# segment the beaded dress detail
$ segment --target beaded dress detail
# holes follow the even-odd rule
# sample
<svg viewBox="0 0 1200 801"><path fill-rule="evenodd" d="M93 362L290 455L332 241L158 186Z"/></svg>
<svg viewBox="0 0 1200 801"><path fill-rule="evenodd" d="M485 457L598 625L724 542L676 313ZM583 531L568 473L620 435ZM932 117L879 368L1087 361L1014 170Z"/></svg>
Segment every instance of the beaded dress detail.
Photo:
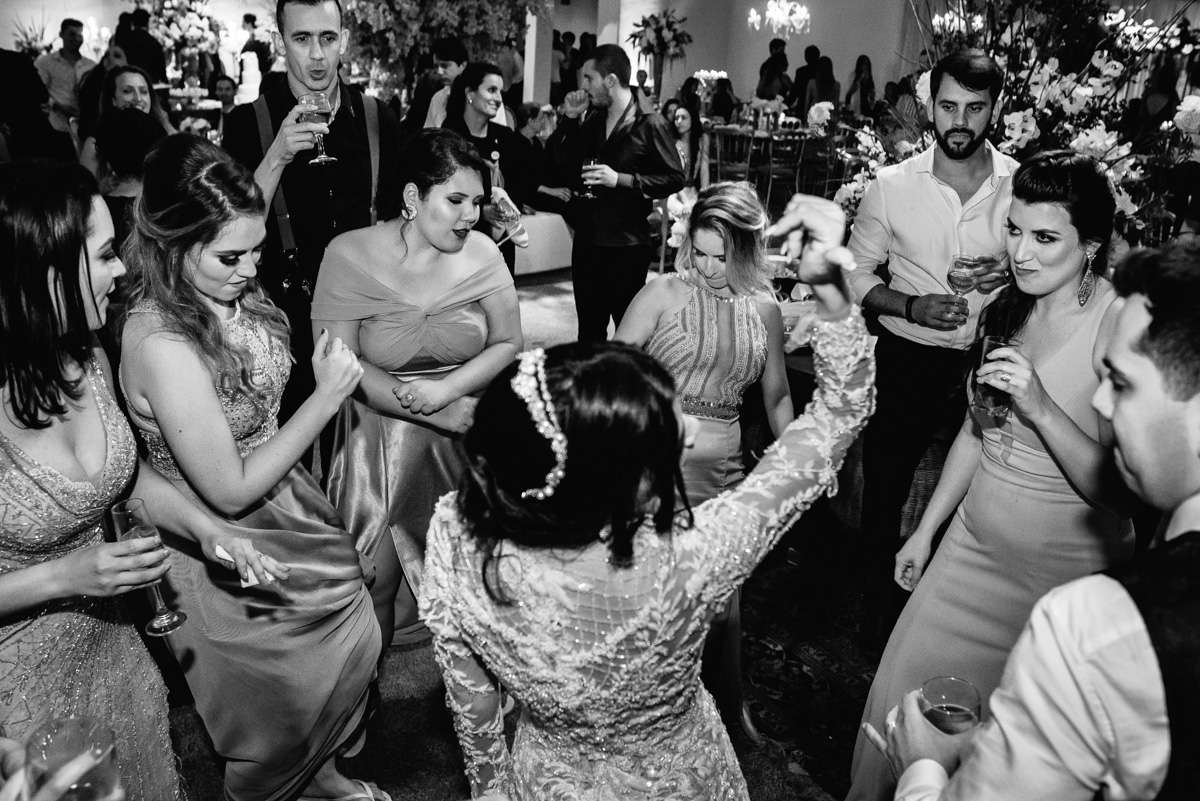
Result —
<svg viewBox="0 0 1200 801"><path fill-rule="evenodd" d="M673 280L683 281L690 289L689 299L681 306L665 316L646 343L646 351L661 362L676 380L677 392L685 413L725 420L738 418L745 389L761 377L767 358L767 334L753 296L740 295L724 298L677 276ZM721 337L724 331L733 331L732 338Z"/></svg>
<svg viewBox="0 0 1200 801"><path fill-rule="evenodd" d="M666 538L646 526L635 537L633 566L617 569L609 564L607 545L598 542L576 551L526 549L506 543L498 558L498 588L512 603L496 603L483 584L480 567L484 556L457 513L453 493L441 499L430 530L421 611L434 636L434 652L443 674L473 796L500 790L514 799L545 801L612 801L629 798L675 801L745 801L747 789L726 731L699 674L701 650L710 622L775 543L821 494L835 489L835 476L847 449L874 408L874 360L861 317L856 310L846 319L818 324L814 338L818 390L805 413L791 425L740 487L698 507L691 528L682 521ZM523 710L511 751L505 743L498 685L514 694Z"/></svg>
<svg viewBox="0 0 1200 801"><path fill-rule="evenodd" d="M76 715L91 716L113 729L117 737L117 761L128 801L162 801L181 797L168 726L166 693L163 681L131 621L127 618L121 598L84 598L79 595L0 619L0 716L6 736L20 740L49 718ZM104 540L103 518L133 478L137 455L134 438L112 397L99 363L94 359L85 366L86 384L96 402L106 433L107 456L100 476L94 481L74 481L31 457L0 433L0 574L56 559Z"/></svg>

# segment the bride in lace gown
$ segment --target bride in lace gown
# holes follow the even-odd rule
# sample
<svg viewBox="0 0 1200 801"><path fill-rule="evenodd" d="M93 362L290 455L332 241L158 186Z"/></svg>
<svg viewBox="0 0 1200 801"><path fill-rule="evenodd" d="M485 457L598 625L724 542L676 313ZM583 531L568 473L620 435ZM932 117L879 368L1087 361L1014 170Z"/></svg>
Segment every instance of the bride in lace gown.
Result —
<svg viewBox="0 0 1200 801"><path fill-rule="evenodd" d="M838 264L848 263L848 252L831 246L841 241L845 220L838 206L819 199L796 198L783 225L805 228L812 240L801 260L802 279L815 285L823 317L812 332L819 389L805 413L790 426L738 489L700 505L691 516L676 513L680 452L695 430L683 415L669 374L645 353L624 344L579 343L525 353L493 382L480 401L465 443L470 468L461 490L440 500L429 534L422 613L434 635L435 656L441 666L473 796L491 793L541 801L632 798L743 801L748 793L727 733L699 675L701 649L710 622L773 545L819 495L832 489L842 458L873 408L873 362L863 319L847 300ZM505 743L499 685L516 697L522 710L511 752Z"/></svg>
<svg viewBox="0 0 1200 801"><path fill-rule="evenodd" d="M94 333L104 325L114 280L126 272L113 247L113 222L93 178L79 165L10 165L0 168L0 321L0 493L0 720L8 737L22 739L51 717L90 716L115 730L116 758L127 801L165 801L182 797L171 745L164 683L118 597L165 575L168 552L157 537L106 543L103 521L111 504L132 494L144 499L156 525L197 542L210 560L217 545L243 557L251 551L247 542L223 536L214 519L183 499L171 485L146 468L139 469L134 437L111 392L112 371ZM48 269L57 297L46 292Z"/></svg>

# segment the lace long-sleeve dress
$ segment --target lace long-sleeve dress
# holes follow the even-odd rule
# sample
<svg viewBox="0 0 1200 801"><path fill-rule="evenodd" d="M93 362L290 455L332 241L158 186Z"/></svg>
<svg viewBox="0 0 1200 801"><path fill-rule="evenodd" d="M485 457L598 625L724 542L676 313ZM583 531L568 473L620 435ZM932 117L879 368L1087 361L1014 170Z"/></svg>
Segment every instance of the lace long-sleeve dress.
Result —
<svg viewBox="0 0 1200 801"><path fill-rule="evenodd" d="M352 538L313 477L298 464L260 500L224 523L238 536L249 538L258 549L292 568L287 580L274 586L241 587L236 572L211 565L196 549L172 541L171 570L164 582L174 607L188 614L187 622L166 640L182 666L198 710L225 765L225 794L232 801L282 801L296 797L323 763L351 740L363 722L380 647L379 631ZM223 325L228 343L246 348L267 399L261 402L237 391L216 390L221 406L243 458L277 433L277 411L290 368L286 346L240 310ZM129 410L154 467L197 503L204 502L185 479L154 418ZM143 337L157 330L157 308L146 302L131 308L124 335L124 353L132 353Z"/></svg>
<svg viewBox="0 0 1200 801"><path fill-rule="evenodd" d="M818 323L814 338L819 389L807 410L788 429L739 488L696 508L692 527L682 523L667 537L646 526L635 535L633 566L619 569L609 565L607 544L599 542L575 551L538 550L505 545L498 561L499 587L512 604L494 602L481 579L482 552L457 513L453 494L441 499L430 530L421 611L434 635L435 656L442 669L473 796L500 790L514 799L572 801L644 798L659 801L745 801L748 792L725 729L699 674L701 650L710 621L780 537L821 493L834 490L835 476L846 451L873 409L873 360L862 320L857 311L843 320ZM500 684L520 701L523 711L511 752L506 745L497 688Z"/></svg>
<svg viewBox="0 0 1200 801"><path fill-rule="evenodd" d="M166 689L156 667L124 609L122 598L85 598L79 595L0 619L0 719L6 736L20 740L51 717L88 716L112 728L116 735L116 757L127 801L167 801L181 796L168 727ZM91 481L74 481L36 460L0 433L0 574L32 566L96 544L104 540L103 521L109 507L123 495L133 476L137 459L136 442L110 391L99 362L94 359L85 366L87 390L94 396L106 434L107 452L102 472Z"/></svg>

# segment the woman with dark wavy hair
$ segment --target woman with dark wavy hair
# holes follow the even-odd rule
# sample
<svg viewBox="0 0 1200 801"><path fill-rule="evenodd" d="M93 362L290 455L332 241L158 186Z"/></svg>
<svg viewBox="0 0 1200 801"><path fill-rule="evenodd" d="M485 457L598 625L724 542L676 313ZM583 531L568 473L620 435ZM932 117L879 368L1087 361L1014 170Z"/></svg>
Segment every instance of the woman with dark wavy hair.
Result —
<svg viewBox="0 0 1200 801"><path fill-rule="evenodd" d="M670 373L640 349L620 343L576 343L526 352L500 372L479 401L474 422L464 441L469 466L458 493L441 499L430 528L421 610L434 635L434 652L443 672L473 796L499 791L514 801L586 798L650 798L659 801L744 801L748 794L730 740L698 673L701 651L710 622L772 546L811 503L830 487L846 450L873 406L873 361L861 316L848 302L840 265L853 262L840 244L845 220L839 207L821 199L794 200L786 228L803 224L813 238L800 267L802 279L814 284L822 319L813 336L819 386L813 402L740 487L689 512L681 508L680 456L694 433L694 422L684 416ZM511 751L505 742L500 686L515 696L523 710Z"/></svg>
<svg viewBox="0 0 1200 801"><path fill-rule="evenodd" d="M243 560L255 552L248 540L222 530L218 522L145 465L139 469L136 442L112 392L112 370L96 336L108 316L110 294L125 269L115 249L113 223L92 176L79 165L23 164L0 166L0 476L0 717L8 737L22 739L50 718L88 715L113 728L117 738L116 760L128 801L165 801L182 797L168 730L166 688L118 597L163 577L168 568L168 551L158 536L106 543L104 520L110 505L131 495L141 498L163 535L186 539L199 558L222 564L218 549Z"/></svg>
<svg viewBox="0 0 1200 801"><path fill-rule="evenodd" d="M883 731L885 714L903 695L933 676L951 675L970 680L980 692L984 709L1035 602L1053 587L1120 563L1132 554L1129 493L1117 473L1109 445L1110 433L1090 404L1103 368L1100 363L1117 312L1116 295L1106 276L1115 202L1109 181L1097 161L1065 150L1039 154L1025 162L1013 175L1013 198L1007 218L1007 253L1014 279L985 311L980 332L1014 342L990 353L976 380L1011 396L1011 412L999 418L970 411L949 453L937 485L920 521L896 556L896 582L913 593L891 635L868 698L863 720ZM851 799L890 799L895 780L886 759L860 734L855 750ZM947 533L926 571L935 534L953 514Z"/></svg>
<svg viewBox="0 0 1200 801"><path fill-rule="evenodd" d="M339 773L333 759L359 745L380 643L355 544L323 492L298 462L363 375L356 357L338 338L318 337L312 360L317 388L281 429L275 419L290 366L287 320L256 283L256 264L265 234L265 201L251 174L216 146L187 134L165 138L147 157L143 188L125 252L135 280L123 338L122 382L130 411L153 466L186 494L222 514L226 528L252 540L265 554L238 561L239 576L210 571L185 544L173 551L169 588L189 621L167 640L183 667L198 710L225 765L225 794L238 801L314 798L378 799L386 796Z"/></svg>

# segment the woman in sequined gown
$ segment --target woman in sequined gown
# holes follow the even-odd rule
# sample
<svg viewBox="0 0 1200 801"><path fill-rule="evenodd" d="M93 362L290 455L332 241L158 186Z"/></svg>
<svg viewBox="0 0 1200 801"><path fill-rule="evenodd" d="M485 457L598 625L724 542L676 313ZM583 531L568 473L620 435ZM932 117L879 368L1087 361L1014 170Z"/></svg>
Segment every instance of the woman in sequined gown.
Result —
<svg viewBox="0 0 1200 801"><path fill-rule="evenodd" d="M922 518L896 557L896 581L912 593L888 641L866 703L863 720L883 732L888 710L931 676L951 675L970 680L980 692L983 712L1036 601L1053 587L1117 565L1132 556L1133 538L1129 520L1122 513L1130 497L1117 472L1105 427L1091 403L1102 368L1100 362L1117 311L1116 292L1104 276L1114 208L1110 184L1098 162L1069 151L1050 151L1029 159L1015 172L1006 232L1007 254L1015 278L985 311L981 333L1018 341L1016 347L1000 348L978 373L979 381L1011 395L1012 411L999 418L969 411ZM891 800L896 782L888 760L860 732L852 764L851 801ZM935 531L949 518L949 527L926 571Z"/></svg>
<svg viewBox="0 0 1200 801"><path fill-rule="evenodd" d="M117 737L116 758L127 801L165 801L182 797L168 730L166 692L160 675L117 597L164 576L168 553L158 537L106 543L103 522L111 504L131 495L144 499L155 525L190 540L212 561L217 545L244 558L253 550L247 540L227 537L214 518L186 501L175 488L144 466L139 470L134 437L111 392L112 371L94 333L105 324L109 294L124 268L113 247L113 221L92 177L79 165L6 165L0 168L0 317L0 437L0 720L8 737L21 739L52 717L89 716L112 728ZM47 294L48 272L57 297Z"/></svg>
<svg viewBox="0 0 1200 801"><path fill-rule="evenodd" d="M188 621L170 640L216 749L225 762L225 795L235 801L341 798L369 801L385 795L336 771L334 757L359 745L380 643L354 542L319 487L298 462L362 376L356 358L338 340L320 336L312 359L317 388L282 429L275 418L290 368L286 319L255 283L257 252L265 235L265 202L251 174L212 144L188 135L176 135L161 142L147 158L144 183L127 252L133 276L132 302L123 332L122 382L130 412L153 466L183 491L221 513L226 527L251 539L267 556L255 557L238 572L212 570L184 546L173 552L169 588ZM267 580L250 581L249 566L266 566Z"/></svg>
<svg viewBox="0 0 1200 801"><path fill-rule="evenodd" d="M357 541L357 549L376 566L376 579L371 591L386 648L395 630L403 641L429 637L416 612L428 527L436 500L455 486L464 465L458 438L470 422L476 395L519 352L522 338L516 291L498 249L487 237L471 230L478 220L484 193L481 177L488 168L468 142L449 130L425 130L411 141L401 172L404 210L400 219L338 236L330 243L321 266L312 305L314 335L324 328L362 357L365 374L358 390L339 414L326 490Z"/></svg>
<svg viewBox="0 0 1200 801"><path fill-rule="evenodd" d="M849 304L838 264L853 264L840 243L845 220L838 206L819 199L797 199L791 206L787 226L803 224L814 236L800 270L818 294L822 317L813 334L818 389L805 414L791 424L739 488L678 514L679 457L694 425L682 412L670 375L643 351L620 343L577 343L529 353L499 375L482 397L464 443L470 469L459 492L441 499L431 525L421 610L434 634L434 652L444 676L473 797L496 791L520 801L645 798L657 801L746 801L747 791L730 740L699 674L701 648L711 620L780 537L818 496L829 489L846 451L873 407L873 360L862 318ZM522 711L511 750L506 745L499 685L515 697ZM560 460L552 448L556 428L562 435Z"/></svg>
<svg viewBox="0 0 1200 801"><path fill-rule="evenodd" d="M661 363L673 377L682 408L699 422L694 446L685 453L681 466L688 500L696 505L738 485L744 476L740 413L745 389L760 379L769 428L777 438L795 417L784 366L782 318L779 307L770 294L762 246L767 217L754 190L747 184L724 182L702 191L691 211L676 262L677 272L652 281L636 296L617 331L616 339L640 346ZM752 740L758 736L743 702L739 597L734 595L730 609L716 620L705 659L705 679L727 720L738 720Z"/></svg>

